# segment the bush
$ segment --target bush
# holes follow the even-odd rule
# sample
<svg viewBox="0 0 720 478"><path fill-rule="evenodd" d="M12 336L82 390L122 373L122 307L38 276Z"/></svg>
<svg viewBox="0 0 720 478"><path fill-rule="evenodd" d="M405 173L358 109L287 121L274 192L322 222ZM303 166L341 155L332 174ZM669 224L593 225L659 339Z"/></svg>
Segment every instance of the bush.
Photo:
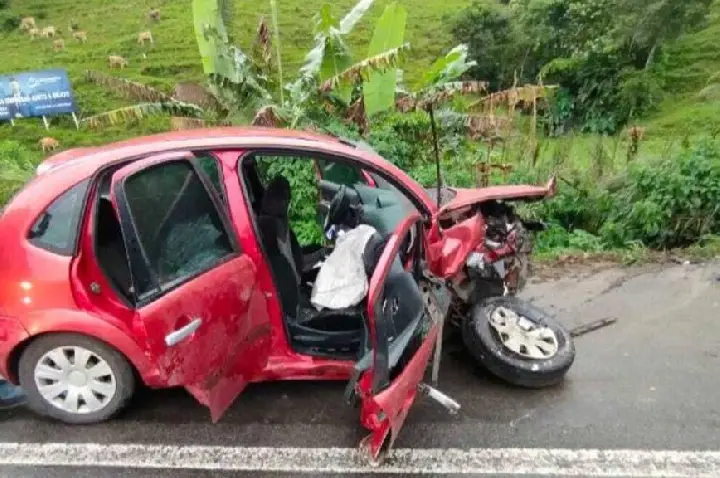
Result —
<svg viewBox="0 0 720 478"><path fill-rule="evenodd" d="M0 14L0 30L6 32L11 32L15 31L19 28L21 21L21 16L8 12L4 12Z"/></svg>
<svg viewBox="0 0 720 478"><path fill-rule="evenodd" d="M380 155L402 169L408 170L423 163L431 152L430 123L428 115L422 111L412 113L391 113L373 122L371 131L367 140Z"/></svg>
<svg viewBox="0 0 720 478"><path fill-rule="evenodd" d="M675 158L632 166L624 179L613 178L612 183L594 184L590 179L575 177L568 184L562 183L557 196L532 208L531 213L553 225L551 229L542 234L540 240L544 247L574 247L584 250L596 247L595 236L604 248L623 248L636 243L659 249L687 246L696 243L706 236L720 233L720 142L708 140L695 146ZM576 235L572 240L568 235Z"/></svg>
<svg viewBox="0 0 720 478"><path fill-rule="evenodd" d="M26 148L22 146L19 142L6 140L7 141L0 141L0 206L4 205L17 190L32 176L35 166L33 159L33 153Z"/></svg>
<svg viewBox="0 0 720 478"><path fill-rule="evenodd" d="M696 242L706 235L720 233L720 143L707 141L696 146L679 158L643 167L632 168L629 175L628 187L616 198L615 207L600 232L607 242L614 244L623 244L633 240L638 240L649 246L661 248L686 246Z"/></svg>

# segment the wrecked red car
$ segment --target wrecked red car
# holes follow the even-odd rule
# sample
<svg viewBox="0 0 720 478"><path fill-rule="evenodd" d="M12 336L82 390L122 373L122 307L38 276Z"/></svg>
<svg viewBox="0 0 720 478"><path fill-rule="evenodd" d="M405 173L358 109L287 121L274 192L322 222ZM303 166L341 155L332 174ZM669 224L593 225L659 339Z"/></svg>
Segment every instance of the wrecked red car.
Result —
<svg viewBox="0 0 720 478"><path fill-rule="evenodd" d="M424 189L402 171L364 146L337 138L287 130L223 128L170 133L59 153L42 163L33 179L7 204L0 219L0 374L25 388L32 410L68 423L84 424L108 420L129 402L138 381L154 388L183 386L218 419L249 383L273 380L348 380L346 400L359 406L361 424L371 432L363 444L373 458L393 443L418 392L425 392L454 411L459 404L422 381L432 359L435 380L443 336L452 328L459 329L471 355L494 374L521 386L542 387L562 381L576 353L568 333L553 319L515 297L526 277L532 225L517 217L509 201L541 200L555 194L554 178L545 186L501 186L472 190L445 188ZM323 308L312 302L314 280L323 275L323 265L335 252L333 231L368 227L374 248L360 253L367 282L362 298L347 307ZM323 244L300 247L289 222L288 209L292 187L279 177L268 177L267 164L290 159L312 161L318 186L317 216L329 239Z"/></svg>

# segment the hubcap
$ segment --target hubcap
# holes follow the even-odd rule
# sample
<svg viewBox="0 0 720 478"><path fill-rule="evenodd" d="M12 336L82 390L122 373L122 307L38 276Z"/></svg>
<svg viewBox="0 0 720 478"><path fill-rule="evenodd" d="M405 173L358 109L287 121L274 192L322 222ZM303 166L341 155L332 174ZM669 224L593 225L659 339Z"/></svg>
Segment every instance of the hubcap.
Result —
<svg viewBox="0 0 720 478"><path fill-rule="evenodd" d="M556 355L559 347L555 333L549 328L535 323L505 307L496 307L490 315L490 324L497 333L503 346L512 352L524 358L539 360L548 359Z"/></svg>
<svg viewBox="0 0 720 478"><path fill-rule="evenodd" d="M92 351L78 346L67 346L53 349L48 352L37 362L34 372L34 380L40 394L48 403L60 409L73 414L86 414L100 411L110 402L115 395L117 386L115 377L107 361Z"/></svg>

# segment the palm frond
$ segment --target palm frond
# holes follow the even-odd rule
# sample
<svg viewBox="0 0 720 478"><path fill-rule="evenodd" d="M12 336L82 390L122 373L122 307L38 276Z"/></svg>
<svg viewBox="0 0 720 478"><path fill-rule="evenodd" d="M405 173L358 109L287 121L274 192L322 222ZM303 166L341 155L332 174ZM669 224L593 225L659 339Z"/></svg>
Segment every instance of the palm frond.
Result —
<svg viewBox="0 0 720 478"><path fill-rule="evenodd" d="M500 91L491 93L470 106L470 111L494 110L497 106L506 105L513 108L520 103L533 103L540 99L546 98L554 89L558 88L558 85L524 85L526 86L514 87Z"/></svg>
<svg viewBox="0 0 720 478"><path fill-rule="evenodd" d="M394 48L356 63L345 70L323 82L320 88L320 92L328 92L342 85L352 85L362 80L367 80L371 72L384 72L391 68L396 68L402 60L405 53L409 48L409 44L406 43L397 48Z"/></svg>
<svg viewBox="0 0 720 478"><path fill-rule="evenodd" d="M416 94L403 96L395 103L400 111L405 112L410 110L425 109L430 106L435 106L451 100L457 96L478 94L486 92L488 87L488 83L480 81L466 81L462 82L454 82L442 83L436 86L428 88Z"/></svg>
<svg viewBox="0 0 720 478"><path fill-rule="evenodd" d="M86 124L91 128L98 128L104 126L136 121L148 116L167 114L175 116L201 116L204 112L198 106L186 103L175 101L144 103L112 110L82 119L82 122Z"/></svg>
<svg viewBox="0 0 720 478"><path fill-rule="evenodd" d="M169 101L170 97L164 92L143 84L123 78L111 76L100 72L87 70L85 74L86 81L93 83L106 89L111 92L125 97L137 101L156 102Z"/></svg>

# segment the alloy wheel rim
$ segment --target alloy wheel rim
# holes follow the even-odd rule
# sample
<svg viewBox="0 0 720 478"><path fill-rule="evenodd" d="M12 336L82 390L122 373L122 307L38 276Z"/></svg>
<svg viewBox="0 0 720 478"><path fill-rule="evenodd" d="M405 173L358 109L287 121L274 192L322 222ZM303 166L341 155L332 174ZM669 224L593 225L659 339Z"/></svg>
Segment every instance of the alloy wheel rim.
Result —
<svg viewBox="0 0 720 478"><path fill-rule="evenodd" d="M554 357L559 349L556 333L548 327L538 324L505 307L496 307L489 316L489 323L496 333L503 347L523 358L537 360L545 360Z"/></svg>
<svg viewBox="0 0 720 478"><path fill-rule="evenodd" d="M108 362L96 353L80 346L63 346L51 350L44 354L37 363L34 372L34 381L39 393L46 402L59 409L72 414L86 414L98 412L105 408L115 395L117 391L117 382L114 374Z"/></svg>

